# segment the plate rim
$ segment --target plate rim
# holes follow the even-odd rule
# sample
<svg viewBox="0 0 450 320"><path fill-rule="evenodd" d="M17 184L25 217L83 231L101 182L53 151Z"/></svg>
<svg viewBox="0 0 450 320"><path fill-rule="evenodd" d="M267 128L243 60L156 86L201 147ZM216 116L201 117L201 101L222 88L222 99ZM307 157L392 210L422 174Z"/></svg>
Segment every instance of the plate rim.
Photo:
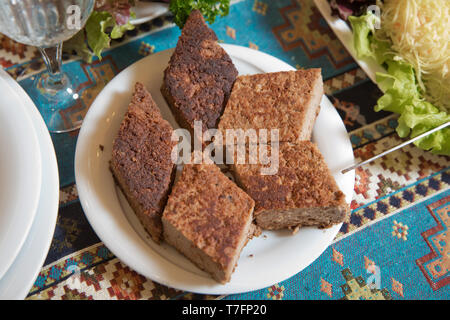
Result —
<svg viewBox="0 0 450 320"><path fill-rule="evenodd" d="M0 299L5 299L22 300L26 297L34 283L39 273L47 255L52 241L57 219L59 204L59 175L56 155L52 139L43 119L34 103L24 90L17 82L10 78L10 85L23 94L23 102L25 107L29 113L33 126L38 138L41 157L42 171L46 174L42 174L41 189L38 205L33 223L21 249L11 267L0 280L0 288L7 287L5 291L0 290ZM39 256L34 263L30 263L29 258L33 255ZM23 282L23 286L18 284Z"/></svg>
<svg viewBox="0 0 450 320"><path fill-rule="evenodd" d="M320 13L339 40L352 57L353 59L366 74L370 78L372 82L378 85L376 79L376 72L386 73L386 70L372 59L367 58L361 59L357 57L357 53L354 47L353 37L353 33L351 29L344 20L338 17L331 15L331 8L326 0L313 0Z"/></svg>
<svg viewBox="0 0 450 320"><path fill-rule="evenodd" d="M137 25L145 23L157 18L169 12L169 5L165 3L153 2L154 3L148 2L142 2L138 1L135 6L130 9L137 14L141 9L140 7L144 6L153 8L154 11L157 11L149 15L130 19L130 23L133 25Z"/></svg>
<svg viewBox="0 0 450 320"><path fill-rule="evenodd" d="M83 156L92 152L95 142L88 140L92 139L89 126L84 124L89 123L92 115L95 124L96 116L94 113L95 108L102 109L96 106L101 93L100 93L92 104L86 116L78 137L77 145L75 155L75 177L77 185L80 202L87 218L89 222L99 237L110 250L122 261L141 274L167 286L182 290L206 294L230 294L247 292L263 288L274 283L274 282L260 284L251 288L239 286L238 284L231 288L226 285L221 285L212 280L200 287L191 281L187 281L182 275L192 275L192 273L185 270L172 263L168 260L162 261L157 261L161 264L174 268L181 273L175 275L176 279L168 279L163 276L154 273L149 274L148 270L149 266L144 265L130 253L122 251L126 245L115 243L111 236L107 234L106 226L99 227L98 214L93 214L91 206L95 206L94 200L90 199L90 192L93 192L92 187L92 183L82 176L87 172L86 164L83 161ZM221 44L227 50L235 50L242 53L258 55L258 58L267 62L267 58L275 61L278 66L279 71L284 70L294 70L296 69L281 60L268 54L255 50L237 45ZM313 258L308 265L317 259L328 247L332 242L339 230L341 223L327 230L331 230L329 235L330 239L326 241L326 245L313 255ZM138 251L144 247L150 258L157 257L161 258L158 253L148 251L148 246L141 238L137 239L138 236L135 230L133 236L133 244L137 246L136 251ZM164 50L142 59L134 63L119 73L114 79L109 82L107 86L114 82L115 78L124 72L130 72L130 68L137 68L141 62L142 65L146 59L151 59L152 56L166 52L168 50ZM306 265L302 269L286 273L276 281L282 281L296 274L308 266ZM337 112L333 109L337 116L340 120L340 124L347 132L343 123ZM354 173L349 173L352 180L352 192L354 184ZM323 102L328 102L332 106L331 102L324 96ZM348 135L346 142L351 148L351 144ZM180 286L179 279L183 278L184 282ZM116 226L114 222L110 222L112 227ZM162 269L161 265L156 268ZM231 56L235 55L228 52ZM351 154L353 159L353 150ZM99 208L96 208L98 213Z"/></svg>
<svg viewBox="0 0 450 320"><path fill-rule="evenodd" d="M14 230L15 244L13 247L5 244L0 244L0 248L6 245L6 257L2 257L3 263L0 263L0 280L4 276L11 267L25 242L35 218L39 202L40 195L42 190L42 157L39 145L39 139L28 110L25 105L24 100L28 96L25 92L12 78L6 71L0 68L0 81L5 82L7 90L14 96L18 103L14 108L20 108L23 118L31 127L31 136L27 138L32 140L31 145L35 147L31 152L33 153L32 170L35 174L34 177L27 181L26 183L33 192L26 196L25 207L21 207L21 213L19 217L15 218L9 227L16 231L18 226L21 231L20 235ZM8 244L11 242L8 240Z"/></svg>

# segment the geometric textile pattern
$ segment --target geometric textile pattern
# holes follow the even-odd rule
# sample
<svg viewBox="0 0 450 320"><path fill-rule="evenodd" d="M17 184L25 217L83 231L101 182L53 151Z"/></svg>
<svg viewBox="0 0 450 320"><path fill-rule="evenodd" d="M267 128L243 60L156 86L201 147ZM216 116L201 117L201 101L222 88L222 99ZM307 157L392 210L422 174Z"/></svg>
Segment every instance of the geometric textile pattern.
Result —
<svg viewBox="0 0 450 320"><path fill-rule="evenodd" d="M325 55L336 68L340 68L349 64L353 63L353 61L348 53L329 27L316 7L312 4L312 0L301 1L299 0L292 0L290 5L280 9L280 13L283 17L284 23L272 29L274 34L285 51L289 51L300 46L310 59L313 59Z"/></svg>
<svg viewBox="0 0 450 320"><path fill-rule="evenodd" d="M355 278L350 270L347 268L342 271L342 275L346 281L345 284L341 285L341 288L344 295L340 300L392 300L391 296L388 290L384 288L380 290L381 289L372 289L367 285L365 280L360 276Z"/></svg>
<svg viewBox="0 0 450 320"><path fill-rule="evenodd" d="M433 290L437 290L450 283L450 196L449 196L427 206L431 215L436 222L436 226L422 233L424 239L430 249L430 253L420 258L416 262L422 272Z"/></svg>

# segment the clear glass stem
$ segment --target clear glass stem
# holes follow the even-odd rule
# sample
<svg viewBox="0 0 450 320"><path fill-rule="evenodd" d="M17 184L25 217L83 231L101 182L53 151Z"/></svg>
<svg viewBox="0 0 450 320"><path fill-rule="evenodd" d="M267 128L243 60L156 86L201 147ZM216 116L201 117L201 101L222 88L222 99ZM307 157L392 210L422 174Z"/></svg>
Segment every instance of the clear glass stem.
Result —
<svg viewBox="0 0 450 320"><path fill-rule="evenodd" d="M64 75L61 70L62 60L62 42L56 45L51 47L38 47L42 55L48 71L48 77L43 85L44 85L45 89L52 91L56 91L60 90L65 87Z"/></svg>

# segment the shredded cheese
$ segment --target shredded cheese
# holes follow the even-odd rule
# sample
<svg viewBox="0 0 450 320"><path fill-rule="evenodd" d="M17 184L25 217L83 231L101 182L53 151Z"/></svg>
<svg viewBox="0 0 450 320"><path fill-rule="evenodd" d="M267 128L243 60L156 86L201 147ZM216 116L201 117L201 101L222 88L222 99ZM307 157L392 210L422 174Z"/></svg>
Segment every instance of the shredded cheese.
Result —
<svg viewBox="0 0 450 320"><path fill-rule="evenodd" d="M392 50L402 58L414 67L418 83L423 92L424 98L445 111L450 112L450 50L449 46L450 38L450 0L385 0L382 5L381 16L381 33L392 41Z"/></svg>

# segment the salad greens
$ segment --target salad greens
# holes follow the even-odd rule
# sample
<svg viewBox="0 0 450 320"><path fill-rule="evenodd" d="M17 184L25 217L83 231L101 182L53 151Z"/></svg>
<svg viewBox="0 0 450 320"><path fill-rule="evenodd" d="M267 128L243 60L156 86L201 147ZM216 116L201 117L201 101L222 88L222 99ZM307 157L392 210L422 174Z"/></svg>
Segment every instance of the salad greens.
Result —
<svg viewBox="0 0 450 320"><path fill-rule="evenodd" d="M216 16L224 16L228 15L229 11L230 4L230 0L170 0L169 10L174 14L174 22L181 28L183 27L191 11L196 9L200 11L203 15L208 23L214 23Z"/></svg>
<svg viewBox="0 0 450 320"><path fill-rule="evenodd" d="M370 58L375 60L386 69L387 73L376 73L376 79L377 83L384 94L377 102L376 111L382 110L389 111L399 114L398 125L396 130L400 137L417 136L450 120L450 115L432 104L424 100L413 66L397 55L391 49L391 44L389 40L376 38L374 27L377 17L370 12L358 17L351 15L348 19L353 29L354 43L358 58ZM434 153L444 155L450 155L450 128L445 128L415 142L418 147L426 150L430 150Z"/></svg>
<svg viewBox="0 0 450 320"><path fill-rule="evenodd" d="M344 20L347 20L349 16L359 16L365 12L368 6L376 3L376 0L328 0L329 3L332 10L332 15L337 15Z"/></svg>
<svg viewBox="0 0 450 320"><path fill-rule="evenodd" d="M110 47L111 39L116 39L121 38L126 31L134 29L134 26L128 21L136 16L130 11L131 7L135 2L131 0L102 0L96 1L94 9L87 21L85 27L81 30L72 38L65 42L63 47L66 52L74 52L84 60L91 63L93 59L96 55L101 60L102 51Z"/></svg>
<svg viewBox="0 0 450 320"><path fill-rule="evenodd" d="M96 0L94 10L88 19L84 28L77 33L74 37L65 42L63 47L65 52L74 53L86 61L90 63L95 56L101 59L101 55L104 50L110 47L111 39L117 39L122 37L126 31L134 29L134 27L129 20L136 17L130 8L134 5L134 0ZM197 9L201 11L207 21L212 24L215 20L216 16L226 16L229 12L230 0L170 0L169 9L174 16L174 22L181 28L182 28L192 10Z"/></svg>

